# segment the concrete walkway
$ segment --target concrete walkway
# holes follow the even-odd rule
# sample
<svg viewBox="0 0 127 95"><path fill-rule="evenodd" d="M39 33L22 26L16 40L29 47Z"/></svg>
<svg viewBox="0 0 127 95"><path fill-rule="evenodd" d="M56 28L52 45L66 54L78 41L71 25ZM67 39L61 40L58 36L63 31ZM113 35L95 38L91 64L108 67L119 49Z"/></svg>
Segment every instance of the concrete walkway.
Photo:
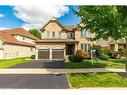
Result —
<svg viewBox="0 0 127 95"><path fill-rule="evenodd" d="M125 69L121 69L111 68L92 68L78 69L51 69L41 68L43 69L38 68L34 69L36 68L24 68L26 69L22 68L23 69L19 68L21 69L17 68L19 69L13 68L14 69L10 68L8 69L0 69L0 74L59 74L74 73L82 73L97 72L125 72Z"/></svg>

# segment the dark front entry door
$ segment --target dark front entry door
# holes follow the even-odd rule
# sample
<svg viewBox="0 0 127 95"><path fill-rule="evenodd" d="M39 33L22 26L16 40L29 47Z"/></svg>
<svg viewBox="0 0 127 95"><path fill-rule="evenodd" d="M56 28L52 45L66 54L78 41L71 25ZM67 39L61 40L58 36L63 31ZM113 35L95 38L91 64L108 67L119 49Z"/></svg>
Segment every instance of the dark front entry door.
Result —
<svg viewBox="0 0 127 95"><path fill-rule="evenodd" d="M74 50L75 46L74 44L67 44L66 47L66 55L73 55L74 54Z"/></svg>
<svg viewBox="0 0 127 95"><path fill-rule="evenodd" d="M64 50L62 49L52 49L52 59L64 59Z"/></svg>
<svg viewBox="0 0 127 95"><path fill-rule="evenodd" d="M38 52L38 59L49 59L49 49L39 49Z"/></svg>

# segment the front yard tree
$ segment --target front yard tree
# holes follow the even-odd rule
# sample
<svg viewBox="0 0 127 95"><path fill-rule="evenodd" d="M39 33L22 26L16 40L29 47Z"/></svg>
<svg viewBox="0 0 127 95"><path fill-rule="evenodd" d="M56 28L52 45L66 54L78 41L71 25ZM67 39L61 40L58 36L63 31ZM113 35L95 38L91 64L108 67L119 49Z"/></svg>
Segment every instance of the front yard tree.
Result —
<svg viewBox="0 0 127 95"><path fill-rule="evenodd" d="M38 29L30 29L29 32L38 38L41 39L41 34Z"/></svg>
<svg viewBox="0 0 127 95"><path fill-rule="evenodd" d="M97 39L102 38L106 40L109 40L107 39L111 38L115 40L122 39L120 38L125 38L126 44L126 60L127 58L127 6L78 6L79 10L74 10L75 13L80 17L81 17L81 20L84 25L85 26L80 28L85 29L83 28L87 29L91 29L89 30L93 32L96 33L96 37ZM126 72L127 70L127 61L126 63Z"/></svg>

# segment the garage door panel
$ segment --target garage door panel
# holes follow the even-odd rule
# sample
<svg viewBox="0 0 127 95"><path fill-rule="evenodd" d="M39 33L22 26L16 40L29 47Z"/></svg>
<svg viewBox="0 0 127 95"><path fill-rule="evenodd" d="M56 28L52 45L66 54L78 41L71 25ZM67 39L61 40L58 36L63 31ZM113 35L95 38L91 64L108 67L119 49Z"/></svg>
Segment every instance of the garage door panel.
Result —
<svg viewBox="0 0 127 95"><path fill-rule="evenodd" d="M38 52L38 59L49 59L49 49L39 49Z"/></svg>
<svg viewBox="0 0 127 95"><path fill-rule="evenodd" d="M62 49L53 49L52 52L52 59L64 59L64 50Z"/></svg>

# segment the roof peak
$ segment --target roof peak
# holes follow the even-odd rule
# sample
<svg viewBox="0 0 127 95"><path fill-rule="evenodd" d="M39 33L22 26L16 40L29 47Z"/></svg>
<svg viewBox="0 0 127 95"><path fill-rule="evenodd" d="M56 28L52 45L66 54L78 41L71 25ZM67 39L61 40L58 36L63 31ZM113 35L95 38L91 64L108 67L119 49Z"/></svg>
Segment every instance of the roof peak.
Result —
<svg viewBox="0 0 127 95"><path fill-rule="evenodd" d="M53 15L50 20L57 20L57 17L56 19Z"/></svg>

